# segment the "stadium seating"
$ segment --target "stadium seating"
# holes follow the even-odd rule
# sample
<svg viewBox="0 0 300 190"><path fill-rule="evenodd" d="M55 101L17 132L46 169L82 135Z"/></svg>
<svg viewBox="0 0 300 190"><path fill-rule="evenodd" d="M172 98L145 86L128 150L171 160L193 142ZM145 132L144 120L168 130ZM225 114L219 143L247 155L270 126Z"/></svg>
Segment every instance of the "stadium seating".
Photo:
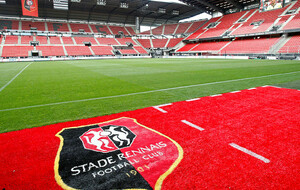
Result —
<svg viewBox="0 0 300 190"><path fill-rule="evenodd" d="M145 48L152 48L151 44L150 39L137 39L140 44Z"/></svg>
<svg viewBox="0 0 300 190"><path fill-rule="evenodd" d="M166 47L169 48L173 48L174 47L184 39L182 38L174 38L170 39Z"/></svg>
<svg viewBox="0 0 300 190"><path fill-rule="evenodd" d="M300 14L298 14L294 16L291 21L288 22L283 28L283 30L287 30L298 29L300 28Z"/></svg>
<svg viewBox="0 0 300 190"><path fill-rule="evenodd" d="M139 53L134 50L136 49L119 49L119 52L123 55L135 55Z"/></svg>
<svg viewBox="0 0 300 190"><path fill-rule="evenodd" d="M0 30L10 29L13 30L18 30L19 28L19 21L11 20L0 20Z"/></svg>
<svg viewBox="0 0 300 190"><path fill-rule="evenodd" d="M278 42L279 38L260 38L258 39L248 39L236 40L232 42L221 51L221 53L232 54L251 53L268 53L271 47L277 42Z"/></svg>
<svg viewBox="0 0 300 190"><path fill-rule="evenodd" d="M248 34L255 33L266 32L273 24L278 17L278 16L282 14L288 6L287 7L280 9L270 11L260 12L257 9L253 16L246 21L242 26L237 29L238 30L233 31L231 35L235 35ZM259 21L263 21L262 22L259 26L251 25L252 24Z"/></svg>
<svg viewBox="0 0 300 190"><path fill-rule="evenodd" d="M51 44L61 44L61 42L60 37L52 36L49 37L50 43Z"/></svg>
<svg viewBox="0 0 300 190"><path fill-rule="evenodd" d="M184 34L187 30L193 23L188 22L186 23L179 23L178 26L177 31L176 29L175 34Z"/></svg>
<svg viewBox="0 0 300 190"><path fill-rule="evenodd" d="M36 36L36 41L39 41L40 44L48 44L48 40L46 36Z"/></svg>
<svg viewBox="0 0 300 190"><path fill-rule="evenodd" d="M125 27L130 34L132 35L136 35L136 33L132 27Z"/></svg>
<svg viewBox="0 0 300 190"><path fill-rule="evenodd" d="M291 37L287 43L279 50L279 53L300 53L300 35L296 35L296 36Z"/></svg>
<svg viewBox="0 0 300 190"><path fill-rule="evenodd" d="M177 50L177 52L187 52L194 48L194 47L198 45L198 43L189 43L191 44L186 44L186 45Z"/></svg>
<svg viewBox="0 0 300 190"><path fill-rule="evenodd" d="M108 27L109 26L103 25L90 25L94 33L101 33L103 34L110 35L112 34Z"/></svg>
<svg viewBox="0 0 300 190"><path fill-rule="evenodd" d="M207 22L207 20L200 20L202 21L197 21L192 23L192 24L189 29L185 32L189 34L189 33L193 33L194 32L201 27L203 27L201 26Z"/></svg>
<svg viewBox="0 0 300 190"><path fill-rule="evenodd" d="M155 35L161 35L163 32L164 25L162 25L157 27L153 29L152 30L152 34Z"/></svg>
<svg viewBox="0 0 300 190"><path fill-rule="evenodd" d="M238 21L239 18L245 14L245 12L237 12L239 13L235 13L223 16L218 22L220 22L216 27L210 28L200 35L198 38L208 38L221 36L224 33L231 27L232 27L235 22Z"/></svg>
<svg viewBox="0 0 300 190"><path fill-rule="evenodd" d="M164 48L165 47L167 42L168 42L168 39L152 39L153 47L154 48Z"/></svg>
<svg viewBox="0 0 300 190"><path fill-rule="evenodd" d="M112 51L113 51L113 48L110 46L91 46L91 48L93 51L95 55L114 55Z"/></svg>
<svg viewBox="0 0 300 190"><path fill-rule="evenodd" d="M33 40L33 36L21 36L21 44L28 44L29 46L31 40L32 42Z"/></svg>
<svg viewBox="0 0 300 190"><path fill-rule="evenodd" d="M63 46L36 46L36 50L41 51L42 56L65 56L64 49L63 51Z"/></svg>
<svg viewBox="0 0 300 190"><path fill-rule="evenodd" d="M131 39L133 38L116 38L117 41L122 45L127 45L126 42L131 43L134 45L138 45Z"/></svg>
<svg viewBox="0 0 300 190"><path fill-rule="evenodd" d="M213 18L207 22L200 28L194 33L190 35L187 39L187 40L191 39L195 39L207 30L206 27L210 24L215 22L219 20L221 17L217 17Z"/></svg>
<svg viewBox="0 0 300 190"><path fill-rule="evenodd" d="M72 37L62 37L63 43L66 44L74 44L73 39L72 41Z"/></svg>
<svg viewBox="0 0 300 190"><path fill-rule="evenodd" d="M196 46L194 48L190 49L190 51L201 52L219 52L221 48L225 46L227 44L231 42L228 41L222 41L218 42L204 42L200 43Z"/></svg>
<svg viewBox="0 0 300 190"><path fill-rule="evenodd" d="M115 38L97 38L97 42L98 40L99 44L104 45L120 45L116 40Z"/></svg>
<svg viewBox="0 0 300 190"><path fill-rule="evenodd" d="M25 21L20 22L22 23L22 30L31 30L31 27L36 28L37 28L38 31L43 31L47 30L45 28L45 22L37 22Z"/></svg>
<svg viewBox="0 0 300 190"><path fill-rule="evenodd" d="M73 37L77 44L80 45L81 45L85 42L91 42L91 44L96 45L97 45L97 44L96 40L92 37Z"/></svg>
<svg viewBox="0 0 300 190"><path fill-rule="evenodd" d="M116 35L117 34L119 34L119 32L123 32L124 35L129 35L129 34L125 28L120 26L109 26L110 30L111 28L112 33Z"/></svg>
<svg viewBox="0 0 300 190"><path fill-rule="evenodd" d="M18 44L18 42L19 36L6 36L5 39L5 44Z"/></svg>
<svg viewBox="0 0 300 190"><path fill-rule="evenodd" d="M140 54L144 54L145 55L149 53L141 46L134 46L134 49Z"/></svg>
<svg viewBox="0 0 300 190"><path fill-rule="evenodd" d="M48 31L55 31L59 32L57 31L66 32L70 32L69 27L68 29L68 24L66 23L55 23L49 22L47 23L48 29Z"/></svg>
<svg viewBox="0 0 300 190"><path fill-rule="evenodd" d="M76 56L80 55L85 56L83 55L89 56L87 55L92 55L92 53L89 48L90 47L84 46L65 46L65 50L66 49L68 55L71 56Z"/></svg>
<svg viewBox="0 0 300 190"><path fill-rule="evenodd" d="M80 32L78 31L82 29L85 31L83 32L91 33L91 31L88 25L89 24L78 24L70 23L70 25L72 32Z"/></svg>
<svg viewBox="0 0 300 190"><path fill-rule="evenodd" d="M33 50L34 49L33 46L4 46L2 52L2 57L28 57L28 52Z"/></svg>
<svg viewBox="0 0 300 190"><path fill-rule="evenodd" d="M172 35L175 31L178 25L179 24L166 24L165 26L164 33L162 34L167 35Z"/></svg>

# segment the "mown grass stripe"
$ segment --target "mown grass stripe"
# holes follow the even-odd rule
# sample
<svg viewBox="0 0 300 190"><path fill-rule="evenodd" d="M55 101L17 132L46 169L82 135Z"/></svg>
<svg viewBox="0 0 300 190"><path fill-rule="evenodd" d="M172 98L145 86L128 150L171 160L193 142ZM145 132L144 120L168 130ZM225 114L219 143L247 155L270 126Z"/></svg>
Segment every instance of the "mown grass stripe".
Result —
<svg viewBox="0 0 300 190"><path fill-rule="evenodd" d="M20 107L16 108L12 108L4 109L0 110L0 112L10 111L17 110L21 110L25 109L41 107L57 105L82 102L90 101L107 99L123 97L137 95L146 94L150 93L167 91L172 90L188 88L203 86L209 85L226 83L239 81L255 79L270 77L277 76L292 74L299 73L300 71L296 71L294 72L284 73L269 75L254 77L243 78L239 79L235 79L223 81L221 81L206 83L191 85L175 87L162 89L153 90L141 92L131 93L118 95L102 97L91 98L87 99L75 100L60 102L44 104L28 106Z"/></svg>

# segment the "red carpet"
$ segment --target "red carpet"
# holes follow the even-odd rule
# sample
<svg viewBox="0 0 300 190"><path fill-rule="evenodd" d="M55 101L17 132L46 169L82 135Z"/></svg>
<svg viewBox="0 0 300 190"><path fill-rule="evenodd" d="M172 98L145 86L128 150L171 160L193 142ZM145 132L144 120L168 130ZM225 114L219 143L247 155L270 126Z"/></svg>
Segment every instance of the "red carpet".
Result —
<svg viewBox="0 0 300 190"><path fill-rule="evenodd" d="M153 107L107 116L69 122L36 128L0 134L1 142L0 146L1 152L0 189L101 189L162 189L166 190L197 189L300 189L299 181L300 177L299 147L300 131L300 91L267 86L214 96Z"/></svg>

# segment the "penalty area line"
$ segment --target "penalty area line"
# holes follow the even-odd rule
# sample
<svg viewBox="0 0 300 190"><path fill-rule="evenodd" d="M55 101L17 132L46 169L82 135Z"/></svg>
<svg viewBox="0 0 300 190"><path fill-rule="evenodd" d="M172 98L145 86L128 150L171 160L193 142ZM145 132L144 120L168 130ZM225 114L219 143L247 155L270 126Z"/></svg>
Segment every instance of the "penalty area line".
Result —
<svg viewBox="0 0 300 190"><path fill-rule="evenodd" d="M228 80L224 81L221 81L206 83L191 85L175 87L168 88L162 89L152 90L141 92L132 93L119 95L110 96L102 97L91 98L87 99L75 100L60 102L51 103L45 104L36 105L28 106L13 108L4 109L0 110L0 112L10 111L26 109L33 108L43 107L57 105L65 104L82 102L98 100L116 98L129 96L138 95L165 91L174 90L188 88L217 84L227 83L239 81L255 79L262 78L291 74L299 73L300 71L297 71L293 72L285 73L269 75L254 77L245 78ZM23 71L25 69L24 67Z"/></svg>
<svg viewBox="0 0 300 190"><path fill-rule="evenodd" d="M30 66L33 62L31 62L27 65L18 73L9 81L2 87L0 88L0 92L3 90L17 78L26 68Z"/></svg>

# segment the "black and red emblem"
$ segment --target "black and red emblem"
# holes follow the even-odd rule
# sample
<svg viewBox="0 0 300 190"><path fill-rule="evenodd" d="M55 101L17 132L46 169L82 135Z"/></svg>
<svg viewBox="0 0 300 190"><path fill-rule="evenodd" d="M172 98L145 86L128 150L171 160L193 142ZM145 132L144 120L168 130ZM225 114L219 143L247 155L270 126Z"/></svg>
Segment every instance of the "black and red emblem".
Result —
<svg viewBox="0 0 300 190"><path fill-rule="evenodd" d="M28 11L32 11L31 10L34 5L34 2L31 0L25 0L25 4L24 5L25 9L27 9ZM34 7L34 8L35 8L36 7Z"/></svg>
<svg viewBox="0 0 300 190"><path fill-rule="evenodd" d="M85 149L101 152L105 153L114 151L122 148L129 147L130 147L134 140L136 136L134 133L124 126L108 125L107 126L99 127L91 129L84 133L80 138L82 142Z"/></svg>
<svg viewBox="0 0 300 190"><path fill-rule="evenodd" d="M175 168L181 160L183 155L182 148L175 141L160 133L140 124L134 119L123 117L118 119L102 123L85 126L66 128L57 134L61 141L60 147L55 162L55 179L60 186L65 189L98 189L102 190L119 189L145 189L149 190L156 189L160 189L163 181Z"/></svg>

